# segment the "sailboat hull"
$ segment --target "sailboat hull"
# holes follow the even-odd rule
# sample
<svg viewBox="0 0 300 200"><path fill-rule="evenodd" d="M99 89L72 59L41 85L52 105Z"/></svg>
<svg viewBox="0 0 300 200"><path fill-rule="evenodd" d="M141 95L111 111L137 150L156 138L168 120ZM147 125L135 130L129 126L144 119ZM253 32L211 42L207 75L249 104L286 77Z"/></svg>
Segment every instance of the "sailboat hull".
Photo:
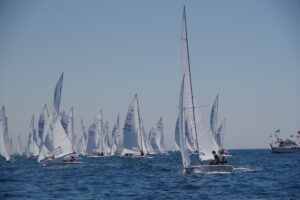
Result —
<svg viewBox="0 0 300 200"><path fill-rule="evenodd" d="M196 165L198 166L193 166L185 168L184 171L184 172L188 174L193 173L212 173L217 172L217 173L221 172L225 172L229 173L233 171L233 166L229 165Z"/></svg>
<svg viewBox="0 0 300 200"><path fill-rule="evenodd" d="M272 147L272 153L289 153L300 152L300 147L284 147L286 148L282 147Z"/></svg>

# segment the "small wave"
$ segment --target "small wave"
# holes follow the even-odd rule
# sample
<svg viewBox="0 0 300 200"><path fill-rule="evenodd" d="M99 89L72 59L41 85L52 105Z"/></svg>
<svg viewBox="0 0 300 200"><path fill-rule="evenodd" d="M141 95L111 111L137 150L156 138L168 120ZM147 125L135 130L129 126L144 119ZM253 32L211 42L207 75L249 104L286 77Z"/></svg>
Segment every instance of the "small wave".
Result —
<svg viewBox="0 0 300 200"><path fill-rule="evenodd" d="M260 168L257 168L253 169L242 167L238 167L236 168L235 169L234 167L233 172L254 172L261 171L264 169Z"/></svg>

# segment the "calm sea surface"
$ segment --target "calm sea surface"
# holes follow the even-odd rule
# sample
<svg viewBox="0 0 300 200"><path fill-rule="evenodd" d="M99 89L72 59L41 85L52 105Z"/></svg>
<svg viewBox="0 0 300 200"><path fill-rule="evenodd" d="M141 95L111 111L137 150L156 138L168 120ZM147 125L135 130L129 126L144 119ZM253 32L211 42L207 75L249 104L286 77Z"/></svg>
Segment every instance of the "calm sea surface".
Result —
<svg viewBox="0 0 300 200"><path fill-rule="evenodd" d="M88 158L80 158L85 164L60 166L43 166L32 160L27 160L20 157L16 157L14 162L8 163L0 160L0 199L300 199L300 154L273 154L268 150L231 150L232 157L230 158L230 162L235 168L233 173L217 174L183 175L181 158L179 153L170 152L170 155L156 155L151 158L137 159L127 159L115 157L108 157L96 159Z"/></svg>

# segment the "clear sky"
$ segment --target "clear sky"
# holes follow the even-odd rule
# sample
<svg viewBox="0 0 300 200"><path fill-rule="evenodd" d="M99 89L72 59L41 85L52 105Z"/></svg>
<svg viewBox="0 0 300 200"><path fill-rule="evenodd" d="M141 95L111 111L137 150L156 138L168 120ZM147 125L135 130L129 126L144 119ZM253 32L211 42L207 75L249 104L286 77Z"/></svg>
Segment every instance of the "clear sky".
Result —
<svg viewBox="0 0 300 200"><path fill-rule="evenodd" d="M201 105L211 104L202 111L208 122L209 112L215 97L219 92L219 119L226 117L225 145L229 148L268 148L269 135L279 128L285 137L300 130L300 2L295 0L210 1L193 0L189 1L174 0L158 1L122 0L92 1L0 1L0 106L5 105L8 119L10 133L22 134L24 140L28 132L30 119L33 114L38 118L44 104L48 104L49 110L53 111L53 96L55 85L61 73L65 72L62 92L61 109L67 110L74 105L76 129L78 132L80 119L84 120L86 127L90 124L98 111L102 108L104 117L112 127L119 113L123 125L128 106L137 92L141 113L147 133L162 115L164 125L166 145L169 149L173 143L175 124L178 113L179 90L182 76L180 37L183 5L186 5L192 77L194 94Z"/></svg>

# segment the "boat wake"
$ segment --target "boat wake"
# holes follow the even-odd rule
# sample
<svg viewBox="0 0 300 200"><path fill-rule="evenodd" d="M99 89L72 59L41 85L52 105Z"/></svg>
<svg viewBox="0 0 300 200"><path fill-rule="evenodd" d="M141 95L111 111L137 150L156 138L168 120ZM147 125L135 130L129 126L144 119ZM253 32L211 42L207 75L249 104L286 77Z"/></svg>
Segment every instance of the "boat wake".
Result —
<svg viewBox="0 0 300 200"><path fill-rule="evenodd" d="M251 172L254 172L260 171L264 170L261 168L257 168L253 169L242 167L236 167L238 168L234 168L233 171L235 173Z"/></svg>

